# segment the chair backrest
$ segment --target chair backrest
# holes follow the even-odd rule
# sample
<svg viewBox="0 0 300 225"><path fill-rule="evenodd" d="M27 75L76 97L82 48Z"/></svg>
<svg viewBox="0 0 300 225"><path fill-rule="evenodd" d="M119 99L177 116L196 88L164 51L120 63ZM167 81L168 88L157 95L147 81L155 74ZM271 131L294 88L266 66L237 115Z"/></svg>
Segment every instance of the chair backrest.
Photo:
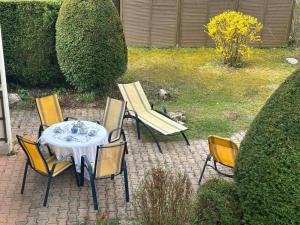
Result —
<svg viewBox="0 0 300 225"><path fill-rule="evenodd" d="M41 120L41 124L44 124L50 126L52 125L63 121L63 117L59 103L58 98L58 97L55 93L54 95L46 96L47 97L36 98L36 104L40 119Z"/></svg>
<svg viewBox="0 0 300 225"><path fill-rule="evenodd" d="M236 155L237 157L238 148L237 144L232 141L228 139L216 136L209 136L208 139L210 153L212 156L215 162L218 162L222 164L230 167L234 167L235 163Z"/></svg>
<svg viewBox="0 0 300 225"><path fill-rule="evenodd" d="M119 88L124 100L127 102L127 107L129 110L133 110L137 112L151 110L151 106L148 100L140 83L141 82L133 82L135 83L123 84L118 84Z"/></svg>
<svg viewBox="0 0 300 225"><path fill-rule="evenodd" d="M122 171L122 166L124 158L125 148L125 146L126 142L120 141L121 142L117 142L100 146L97 150L97 152L95 164L95 168L94 175L95 173L95 178L107 177L120 174Z"/></svg>
<svg viewBox="0 0 300 225"><path fill-rule="evenodd" d="M28 159L28 161L31 167L35 170L39 172L44 174L48 174L49 172L47 164L38 146L38 144L30 140L23 137L17 135L18 142L25 153Z"/></svg>
<svg viewBox="0 0 300 225"><path fill-rule="evenodd" d="M103 125L109 133L113 130L118 128L121 128L120 129L115 132L113 132L111 139L111 141L118 140L120 137L121 133L121 129L123 125L123 120L125 112L126 107L126 103L123 101L118 100L108 97L107 100L106 106L103 119Z"/></svg>

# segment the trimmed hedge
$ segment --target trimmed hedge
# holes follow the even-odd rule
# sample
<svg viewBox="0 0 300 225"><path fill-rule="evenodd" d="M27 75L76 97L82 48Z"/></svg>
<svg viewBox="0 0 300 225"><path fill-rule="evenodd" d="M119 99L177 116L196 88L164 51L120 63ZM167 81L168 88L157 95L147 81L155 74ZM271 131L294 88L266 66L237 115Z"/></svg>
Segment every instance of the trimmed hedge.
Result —
<svg viewBox="0 0 300 225"><path fill-rule="evenodd" d="M195 201L194 205L192 223L194 225L237 225L241 224L241 210L240 212L238 197L235 183L222 180L218 179L214 179L206 182L204 185L200 186L197 192Z"/></svg>
<svg viewBox="0 0 300 225"><path fill-rule="evenodd" d="M55 23L60 6L60 1L40 1L0 0L0 21L2 29L4 49L7 76L9 81L27 86L32 86L46 84L51 84L63 80L57 61L55 49Z"/></svg>
<svg viewBox="0 0 300 225"><path fill-rule="evenodd" d="M106 90L119 77L127 70L127 48L121 22L115 7L111 0L65 0L62 5L59 14L56 25L56 47L59 64L65 76L67 81L80 91L87 91L92 89L97 90Z"/></svg>
<svg viewBox="0 0 300 225"><path fill-rule="evenodd" d="M244 217L245 224L257 225L266 224L270 225L273 224L288 225L299 224L300 218L300 71L297 71L286 80L270 98L255 119L241 144L237 160L235 173L241 205Z"/></svg>

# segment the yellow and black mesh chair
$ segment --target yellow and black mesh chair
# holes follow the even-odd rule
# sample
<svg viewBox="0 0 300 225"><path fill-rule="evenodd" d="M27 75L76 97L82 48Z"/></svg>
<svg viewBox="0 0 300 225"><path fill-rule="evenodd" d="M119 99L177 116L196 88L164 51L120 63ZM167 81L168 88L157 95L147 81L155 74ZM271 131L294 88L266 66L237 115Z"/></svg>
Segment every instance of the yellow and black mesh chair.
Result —
<svg viewBox="0 0 300 225"><path fill-rule="evenodd" d="M109 135L108 138L109 143L112 143L120 140L121 136L124 142L126 139L125 133L123 129L123 123L126 107L126 103L123 101L108 97L107 100L104 114L102 122L102 124L106 129ZM127 147L124 152L128 153ZM101 123L97 121L95 121L99 124Z"/></svg>
<svg viewBox="0 0 300 225"><path fill-rule="evenodd" d="M47 206L47 201L52 178L60 174L64 171L72 166L74 170L77 185L79 185L79 181L77 175L73 158L74 157L70 156L71 162L68 160L68 156L58 161L55 156L51 156L47 158L44 157L40 149L40 144L17 135L18 142L25 153L27 157L27 161L25 167L24 174L21 191L21 194L23 194L25 185L28 167L29 166L35 171L40 174L48 177L48 182L45 196L43 206Z"/></svg>
<svg viewBox="0 0 300 225"><path fill-rule="evenodd" d="M109 178L114 179L114 177L123 173L124 178L125 194L126 202L129 202L129 192L128 183L127 168L125 158L125 148L127 143L123 141L116 142L100 146L98 146L96 155L95 162L91 163L86 156L81 156L81 174L80 183L82 187L84 184L84 172L86 167L89 174L90 184L92 189L92 193L94 205L94 209L98 211L98 204L96 191L95 180L98 179L102 179Z"/></svg>
<svg viewBox="0 0 300 225"><path fill-rule="evenodd" d="M140 139L140 132L139 123L143 124L150 134L157 145L160 152L162 153L161 147L152 130L154 130L164 135L170 135L178 133L182 134L185 141L189 146L189 142L184 132L187 128L173 120L167 113L166 108L162 111L156 110L154 108L149 102L139 81L128 84L118 84L119 88L124 100L127 102L127 111L125 117L134 119L136 122L136 126L138 139Z"/></svg>
<svg viewBox="0 0 300 225"><path fill-rule="evenodd" d="M124 139L124 141L126 141L125 132L124 134L123 125L123 121L126 108L126 102L122 101L108 97L103 118L103 126L105 127L109 134L109 142L111 143L119 140L122 135Z"/></svg>
<svg viewBox="0 0 300 225"><path fill-rule="evenodd" d="M66 121L70 119L76 120L75 118L69 117L68 117L64 119L62 113L58 99L58 97L55 93L54 95L46 96L47 97L36 98L36 105L41 123L39 130L39 137L40 137L43 130L48 127L54 124L61 122Z"/></svg>
<svg viewBox="0 0 300 225"><path fill-rule="evenodd" d="M203 168L200 176L199 183L200 184L204 174L206 166L210 166L220 174L227 177L233 177L233 175L231 174L227 174L222 172L218 169L217 164L221 164L222 165L230 168L234 168L235 162L236 157L238 152L238 148L237 144L232 141L228 139L216 136L209 136L208 139L209 148L210 152L207 157ZM211 159L212 158L213 160L213 165L209 165L208 163Z"/></svg>

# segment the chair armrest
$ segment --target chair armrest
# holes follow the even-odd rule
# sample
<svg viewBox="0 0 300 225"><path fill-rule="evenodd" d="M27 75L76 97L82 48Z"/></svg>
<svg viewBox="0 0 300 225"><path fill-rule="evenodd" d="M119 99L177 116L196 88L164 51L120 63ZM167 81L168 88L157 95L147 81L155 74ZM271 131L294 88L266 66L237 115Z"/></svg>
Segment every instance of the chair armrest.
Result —
<svg viewBox="0 0 300 225"><path fill-rule="evenodd" d="M114 132L120 131L120 138L122 134L124 139L124 132L123 128L115 128L117 129L113 129L109 134L108 138L108 142L111 143L118 141L119 139L112 141L111 142L111 138Z"/></svg>
<svg viewBox="0 0 300 225"><path fill-rule="evenodd" d="M153 110L164 116L176 122L173 118L171 118L167 111L167 107L165 106L163 106L162 109L162 111L157 110Z"/></svg>
<svg viewBox="0 0 300 225"><path fill-rule="evenodd" d="M166 105L163 105L162 107L162 111L159 111L160 112L164 112L162 113L168 114ZM156 111L158 110L155 110L154 105L154 104L155 103L151 102L150 101L151 109L155 111Z"/></svg>
<svg viewBox="0 0 300 225"><path fill-rule="evenodd" d="M125 111L129 112L133 112L136 118L138 118L138 115L136 111L134 110L128 110L128 109Z"/></svg>
<svg viewBox="0 0 300 225"><path fill-rule="evenodd" d="M67 117L63 120L65 121L74 120L79 120L77 118L73 117Z"/></svg>
<svg viewBox="0 0 300 225"><path fill-rule="evenodd" d="M160 114L172 120L175 120L172 118L167 114L163 112L158 110L153 110Z"/></svg>

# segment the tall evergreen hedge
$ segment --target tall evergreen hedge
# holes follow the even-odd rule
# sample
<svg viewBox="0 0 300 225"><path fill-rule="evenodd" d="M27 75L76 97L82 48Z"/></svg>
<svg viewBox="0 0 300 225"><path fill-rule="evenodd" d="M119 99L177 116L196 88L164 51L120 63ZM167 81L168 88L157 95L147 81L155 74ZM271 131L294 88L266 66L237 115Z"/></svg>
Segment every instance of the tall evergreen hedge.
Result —
<svg viewBox="0 0 300 225"><path fill-rule="evenodd" d="M9 81L13 81L22 85L32 86L57 82L63 79L57 61L55 47L55 23L61 3L60 1L40 0L39 1L33 0L24 1L18 0L0 0L0 21L3 37L4 51L6 67L6 71Z"/></svg>
<svg viewBox="0 0 300 225"><path fill-rule="evenodd" d="M86 91L91 89L104 90L126 71L127 65L127 48L121 22L116 9L113 4L112 0L65 0L62 5L59 14L56 25L56 47L59 64L62 71L66 77L67 81L80 91Z"/></svg>
<svg viewBox="0 0 300 225"><path fill-rule="evenodd" d="M241 206L243 212L245 224L254 225L288 225L299 224L300 220L300 71L297 71L287 79L271 97L253 122L244 140L241 144L236 164L236 177Z"/></svg>

